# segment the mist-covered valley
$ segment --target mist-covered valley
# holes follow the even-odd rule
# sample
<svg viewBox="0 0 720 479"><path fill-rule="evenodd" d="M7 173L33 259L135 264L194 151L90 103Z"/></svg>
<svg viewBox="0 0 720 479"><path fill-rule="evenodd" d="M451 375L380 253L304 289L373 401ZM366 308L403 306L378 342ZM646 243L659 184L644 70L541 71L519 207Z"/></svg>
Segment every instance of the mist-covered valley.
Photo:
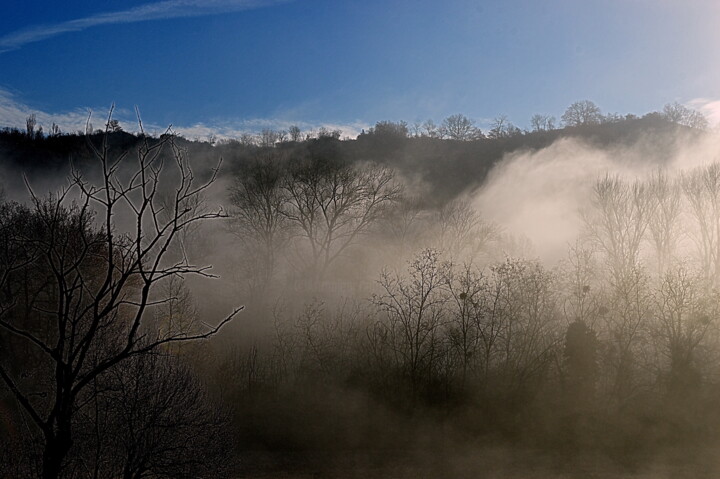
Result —
<svg viewBox="0 0 720 479"><path fill-rule="evenodd" d="M715 477L720 376L720 170L717 133L673 114L680 107L671 104L664 112L565 124L563 129L539 120L531 132L499 122L492 131L462 130L462 114L444 122L442 130L382 121L352 140L338 132L264 131L259 136L210 142L188 140L169 131L159 136L125 132L109 119L104 129L71 135L12 129L0 132L2 203L0 210L0 416L0 476L11 477Z"/></svg>

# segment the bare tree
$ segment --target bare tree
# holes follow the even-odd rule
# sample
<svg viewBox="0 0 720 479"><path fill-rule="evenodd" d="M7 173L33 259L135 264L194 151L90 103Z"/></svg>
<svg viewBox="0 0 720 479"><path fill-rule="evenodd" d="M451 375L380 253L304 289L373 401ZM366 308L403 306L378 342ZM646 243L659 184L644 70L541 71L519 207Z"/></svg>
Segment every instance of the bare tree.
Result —
<svg viewBox="0 0 720 479"><path fill-rule="evenodd" d="M462 114L455 114L444 119L440 128L443 132L445 136L451 139L464 141L476 138L478 134L478 129L474 126L474 122Z"/></svg>
<svg viewBox="0 0 720 479"><path fill-rule="evenodd" d="M437 126L432 119L429 119L422 124L422 135L428 137L432 138L436 138L440 136L439 130Z"/></svg>
<svg viewBox="0 0 720 479"><path fill-rule="evenodd" d="M461 388L464 388L469 374L476 366L482 367L486 381L490 365L490 359L500 332L500 328L490 304L492 297L490 285L481 272L466 263L459 272L456 268L448 268L445 278L445 285L449 293L451 307L449 309L448 335L451 350L459 356Z"/></svg>
<svg viewBox="0 0 720 479"><path fill-rule="evenodd" d="M561 269L562 292L563 296L562 303L564 316L568 324L579 321L591 328L595 328L597 320L607 312L607 307L602 305L603 292L601 272L597 266L596 252L591 245L578 241L569 247L568 258Z"/></svg>
<svg viewBox="0 0 720 479"><path fill-rule="evenodd" d="M495 139L512 137L522 133L522 131L510 122L506 115L500 115L493 120L490 131L488 133L488 137Z"/></svg>
<svg viewBox="0 0 720 479"><path fill-rule="evenodd" d="M555 117L550 115L534 114L531 119L531 127L533 131L547 131L555 129Z"/></svg>
<svg viewBox="0 0 720 479"><path fill-rule="evenodd" d="M620 283L625 275L633 271L638 265L641 245L652 214L654 205L647 187L638 181L628 184L619 177L607 175L595 181L589 210L582 212L587 234L602 253L606 255L608 267L616 284Z"/></svg>
<svg viewBox="0 0 720 479"><path fill-rule="evenodd" d="M292 125L289 129L290 140L294 142L297 142L302 141L302 133L300 128L296 125Z"/></svg>
<svg viewBox="0 0 720 479"><path fill-rule="evenodd" d="M506 259L506 261L491 268L492 278L492 308L497 317L492 319L501 328L495 341L497 348L491 356L497 357L498 373L505 382L504 386L511 391L519 392L525 388L531 388L534 381L542 376L553 358L553 351L560 339L555 336L556 300L553 287L555 277L536 262Z"/></svg>
<svg viewBox="0 0 720 479"><path fill-rule="evenodd" d="M602 316L604 323L602 330L604 344L605 363L609 368L606 375L606 386L617 405L621 405L635 394L641 382L639 362L643 352L642 347L647 337L648 329L652 315L652 300L648 277L638 266L624 272L622 277L615 281L609 293L608 313Z"/></svg>
<svg viewBox="0 0 720 479"><path fill-rule="evenodd" d="M701 113L676 102L665 105L663 109L663 115L668 121L693 128L705 130L709 127L709 123L706 117Z"/></svg>
<svg viewBox="0 0 720 479"><path fill-rule="evenodd" d="M419 197L403 195L397 199L382 218L379 230L388 241L390 247L397 247L397 258L405 258L407 252L417 251L418 242L424 235L429 228L423 219L426 212L423 208Z"/></svg>
<svg viewBox="0 0 720 479"><path fill-rule="evenodd" d="M18 234L10 243L23 254L6 255L0 285L4 289L13 275L32 274L39 269L49 278L42 294L51 294L47 303L37 303L28 311L42 320L40 329L26 322L27 318L14 297L5 298L0 308L0 330L14 341L27 344L41 360L37 375L48 379L28 388L4 361L0 364L0 377L42 438L42 478L59 478L74 440L73 421L82 405L80 400L98 377L131 358L153 351L162 345L208 338L216 333L241 310L236 309L216 325L199 324L197 330L185 331L157 330L149 324L149 310L169 300L157 295L156 285L165 278L195 274L209 276L208 267L195 266L185 258L169 261L169 254L181 230L199 221L225 217L222 211L192 215L183 205L190 199L206 190L215 179L213 174L207 183L197 184L183 151L174 144L173 135L165 135L153 143L145 137L137 151L138 169L126 179L119 171L125 155L110 159L107 129L99 148L89 139L88 144L98 160L102 173L100 186L92 185L74 170L70 186L46 201L33 195L33 215L43 235L35 237ZM162 220L158 190L165 178L162 151L170 148L177 178L171 216ZM131 219L132 229L126 233L119 233L115 218L119 216ZM70 210L62 206L73 195L78 196L77 207ZM93 208L97 208L97 220L102 229L92 228Z"/></svg>
<svg viewBox="0 0 720 479"><path fill-rule="evenodd" d="M658 268L658 272L662 275L671 264L677 245L680 233L679 226L681 211L681 188L678 182L669 178L665 172L658 170L653 175L648 186L651 199L654 205L651 209L648 225L648 229L656 252Z"/></svg>
<svg viewBox="0 0 720 479"><path fill-rule="evenodd" d="M36 115L33 113L27 117L26 122L26 135L31 139L36 137L36 130L37 122Z"/></svg>
<svg viewBox="0 0 720 479"><path fill-rule="evenodd" d="M587 100L583 100L574 103L569 106L561 117L563 124L567 127L594 125L602 123L603 117L600 108L592 102Z"/></svg>
<svg viewBox="0 0 720 479"><path fill-rule="evenodd" d="M277 257L282 251L290 237L291 225L283 212L288 198L285 188L286 172L284 161L277 153L258 157L242 166L236 176L230 192L230 200L233 207L231 214L231 230L243 243L249 257L254 258L257 266L251 277L258 280L260 289L267 286L274 277L277 266Z"/></svg>
<svg viewBox="0 0 720 479"><path fill-rule="evenodd" d="M159 352L137 355L109 370L99 378L90 400L92 406L84 409L79 422L78 447L77 453L84 467L92 471L87 477L120 477L130 479L140 479L144 477L226 477L232 466L232 444L227 414L217 405L179 357Z"/></svg>
<svg viewBox="0 0 720 479"><path fill-rule="evenodd" d="M409 125L409 127L412 137L417 138L422 137L423 125L420 121L416 121Z"/></svg>
<svg viewBox="0 0 720 479"><path fill-rule="evenodd" d="M379 332L378 336L390 349L395 367L398 367L411 386L413 397L421 393L423 384L431 377L440 357L443 353L443 328L446 321L445 306L448 300L444 287L446 265L440 262L439 254L433 250L423 250L409 265L407 278L387 272L383 273L380 280L381 293L373 296L372 302L383 316L376 326Z"/></svg>
<svg viewBox="0 0 720 479"><path fill-rule="evenodd" d="M331 130L325 127L320 127L317 134L317 138L329 138L339 140L342 134L342 131L337 129Z"/></svg>
<svg viewBox="0 0 720 479"><path fill-rule="evenodd" d="M285 180L283 186L286 197L282 213L289 222L293 224L302 240L301 246L309 247L309 261L305 261L312 278L319 280L323 278L328 267L376 223L385 213L387 207L399 198L400 188L394 181L394 175L391 170L374 164L352 165L330 160L311 159L295 165Z"/></svg>
<svg viewBox="0 0 720 479"><path fill-rule="evenodd" d="M701 366L698 362L697 352L711 327L716 323L719 314L717 293L708 294L703 278L694 276L681 266L665 274L655 297L657 314L656 335L660 340L661 352L669 362L668 389L675 395L689 394L693 388L699 386Z"/></svg>
<svg viewBox="0 0 720 479"><path fill-rule="evenodd" d="M479 213L473 209L468 200L456 199L451 201L438 210L435 216L435 224L438 230L436 239L438 247L454 261L460 258L471 260L486 247L489 242L496 238L499 231L497 226L483 220Z"/></svg>
<svg viewBox="0 0 720 479"><path fill-rule="evenodd" d="M720 271L720 164L713 163L707 166L698 168L683 176L682 180L683 190L690 206L690 212L697 228L691 233L695 242L701 268L707 279L713 284L717 284Z"/></svg>
<svg viewBox="0 0 720 479"><path fill-rule="evenodd" d="M245 132L241 134L238 140L240 144L246 147L253 147L259 145L260 141L258 137L250 133Z"/></svg>
<svg viewBox="0 0 720 479"><path fill-rule="evenodd" d="M277 131L269 129L262 129L260 136L260 146L263 147L268 148L272 147L281 140L281 133Z"/></svg>

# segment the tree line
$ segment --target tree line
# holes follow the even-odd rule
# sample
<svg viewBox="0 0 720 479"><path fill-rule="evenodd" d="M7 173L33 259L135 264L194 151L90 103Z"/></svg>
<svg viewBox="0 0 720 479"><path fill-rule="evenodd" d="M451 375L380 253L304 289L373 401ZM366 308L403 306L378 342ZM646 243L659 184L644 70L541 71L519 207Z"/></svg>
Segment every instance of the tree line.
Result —
<svg viewBox="0 0 720 479"><path fill-rule="evenodd" d="M570 104L561 116L559 124L554 115L534 113L529 120L530 129L522 129L511 122L507 115L501 114L493 118L484 132L477 126L476 121L461 113L450 115L438 123L431 119L409 123L405 121L380 121L367 130L363 129L359 135L407 137L422 137L463 141L506 138L530 133L555 130L560 127L567 128L596 125L640 118L633 114L621 115L617 113L603 114L601 108L591 100L582 100ZM300 126L294 124L285 129L277 129L264 128L259 133L243 132L236 138L220 140L213 133L205 139L211 144L227 142L235 142L247 147L269 147L283 143L298 143L312 139L330 138L339 140L344 133L340 130L321 127L304 131ZM661 111L653 111L644 116L661 118L672 123L705 131L710 125L704 114L677 102L665 104ZM57 124L53 122L46 133L38 123L36 114L32 113L26 118L25 129L7 127L3 129L6 134L19 134L31 139L55 138L66 135ZM124 131L119 120L111 118L106 123L103 128L95 129L89 121L85 128L72 133L82 136L88 134L119 133Z"/></svg>

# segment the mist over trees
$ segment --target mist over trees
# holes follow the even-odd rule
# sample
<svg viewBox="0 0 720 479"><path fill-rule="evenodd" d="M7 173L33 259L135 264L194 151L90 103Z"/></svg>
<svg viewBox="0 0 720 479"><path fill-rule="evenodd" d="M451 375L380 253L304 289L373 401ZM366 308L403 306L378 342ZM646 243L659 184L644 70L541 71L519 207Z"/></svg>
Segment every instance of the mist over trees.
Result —
<svg viewBox="0 0 720 479"><path fill-rule="evenodd" d="M710 159L693 168L670 169L665 159L682 140L696 141L707 126L676 105L644 118L604 114L592 102L578 102L566 110L559 130L553 116L538 114L531 118L532 133L521 130L500 114L485 134L465 115L451 115L439 124L380 121L354 140L341 140L341 132L264 131L254 138L191 143L168 132L159 137L129 133L110 117L101 133L45 136L29 118L25 131L0 132L0 154L7 157L8 171L27 161L28 184L62 170L70 176L58 194L25 189L23 202L7 175L1 183L14 189L0 196L0 393L0 475L11 477L266 477L293 473L338 476L350 466L370 477L415 477L423 471L447 478L496 470L522 474L537 460L539 470L578 471L594 460L613 465L619 471L642 471L665 454L691 462L717 443L720 330L718 271L720 267L720 167ZM583 192L589 200L575 212L580 229L560 262L541 261L522 237L512 234L478 207L477 192L501 170L503 159L519 150L537 152L566 137L615 152L642 139L653 146L652 168L598 174ZM72 151L73 169L65 170L67 153Z"/></svg>
<svg viewBox="0 0 720 479"><path fill-rule="evenodd" d="M173 146L170 135L158 142L143 142L137 152L138 169L126 180L118 175L119 159L109 158L106 141L97 146L89 142L103 173L99 187L87 181L77 170L72 172L70 185L57 194L46 197L31 196L30 207L6 202L2 208L3 266L0 287L3 292L0 326L3 349L0 376L9 395L32 426L25 448L36 441L41 452L37 467L42 478L64 477L66 469L80 466L74 462L76 435L84 432L78 423L92 412L89 405L94 403L98 414L99 389L108 387L106 381L121 368L140 357L153 355L164 346L209 338L238 312L239 308L212 327L206 323L188 322L183 329L150 323L149 313L154 307L176 302L176 297L156 295L159 283L190 274L206 275L207 268L195 266L184 256L170 251L180 233L199 221L222 218L222 212L199 212L187 206L213 182L198 184L182 152ZM172 148L177 176L173 199L166 205L159 204L158 195L162 177L168 174L159 157L162 147ZM138 477L154 467L147 462L133 466L134 454L129 452L124 468L137 469L130 477ZM123 234L116 230L115 217L125 214L134 228ZM96 471L104 457L99 450L95 457ZM108 425L96 416L96 427L104 429ZM144 402L135 404L140 409L150 406ZM133 388L119 387L120 395ZM142 453L159 459L147 450Z"/></svg>

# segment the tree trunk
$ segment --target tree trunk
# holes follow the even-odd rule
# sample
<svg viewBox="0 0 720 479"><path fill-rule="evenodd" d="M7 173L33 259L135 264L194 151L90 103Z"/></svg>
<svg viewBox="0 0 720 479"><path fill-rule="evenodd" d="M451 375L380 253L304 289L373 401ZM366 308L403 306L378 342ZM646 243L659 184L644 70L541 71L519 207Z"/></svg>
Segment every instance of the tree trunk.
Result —
<svg viewBox="0 0 720 479"><path fill-rule="evenodd" d="M64 460L72 445L72 441L69 432L51 436L46 436L46 441L43 453L42 474L42 479L58 479L60 476Z"/></svg>

